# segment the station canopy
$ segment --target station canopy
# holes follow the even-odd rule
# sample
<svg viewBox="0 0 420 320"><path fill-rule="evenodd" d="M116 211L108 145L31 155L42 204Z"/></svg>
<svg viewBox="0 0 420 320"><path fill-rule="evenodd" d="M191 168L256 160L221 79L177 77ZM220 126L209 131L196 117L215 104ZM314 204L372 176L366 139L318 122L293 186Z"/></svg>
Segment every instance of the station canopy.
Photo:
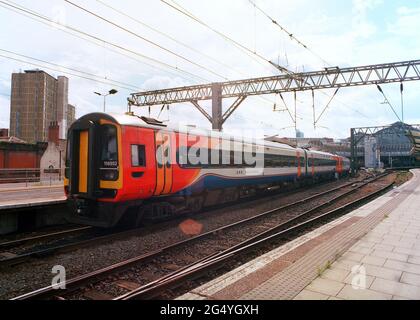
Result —
<svg viewBox="0 0 420 320"><path fill-rule="evenodd" d="M409 126L411 127L407 128L406 134L408 138L409 138L413 145L412 153L419 161L420 159L420 129L413 126Z"/></svg>

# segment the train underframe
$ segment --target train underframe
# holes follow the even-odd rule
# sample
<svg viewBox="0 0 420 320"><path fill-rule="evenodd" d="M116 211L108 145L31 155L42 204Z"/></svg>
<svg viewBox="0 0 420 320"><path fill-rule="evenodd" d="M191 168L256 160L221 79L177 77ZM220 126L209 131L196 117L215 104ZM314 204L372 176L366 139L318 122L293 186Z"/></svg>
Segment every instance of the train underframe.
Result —
<svg viewBox="0 0 420 320"><path fill-rule="evenodd" d="M70 212L68 218L69 222L108 228L119 225L138 226L155 221L159 221L185 214L193 214L199 212L205 208L234 202L238 200L269 193L290 191L302 187L337 178L335 173L328 173L312 177L278 183L251 185L210 190L206 189L200 192L187 195L161 196L146 200L136 200L124 202L106 202L74 196L68 199L69 210Z"/></svg>

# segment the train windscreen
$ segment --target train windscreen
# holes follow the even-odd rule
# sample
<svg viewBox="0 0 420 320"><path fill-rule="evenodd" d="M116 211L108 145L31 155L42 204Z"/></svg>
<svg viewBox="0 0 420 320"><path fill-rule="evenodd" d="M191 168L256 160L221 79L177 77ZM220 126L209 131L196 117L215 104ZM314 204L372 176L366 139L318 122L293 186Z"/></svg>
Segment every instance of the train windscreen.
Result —
<svg viewBox="0 0 420 320"><path fill-rule="evenodd" d="M118 153L117 132L117 128L112 125L102 125L101 140L101 179L114 181L118 179L118 171L114 169L118 169Z"/></svg>

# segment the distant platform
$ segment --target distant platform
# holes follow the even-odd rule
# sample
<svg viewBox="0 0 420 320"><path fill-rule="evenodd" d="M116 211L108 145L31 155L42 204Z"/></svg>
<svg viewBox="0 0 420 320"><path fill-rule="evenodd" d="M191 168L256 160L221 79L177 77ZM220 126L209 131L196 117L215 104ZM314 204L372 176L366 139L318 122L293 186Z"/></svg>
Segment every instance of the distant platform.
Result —
<svg viewBox="0 0 420 320"><path fill-rule="evenodd" d="M214 280L201 286L178 298L196 300L210 299L249 300L291 300L295 299L312 300L330 300L345 299L352 300L385 299L420 299L420 169L413 169L413 177L410 181L378 198L362 207L241 266Z"/></svg>

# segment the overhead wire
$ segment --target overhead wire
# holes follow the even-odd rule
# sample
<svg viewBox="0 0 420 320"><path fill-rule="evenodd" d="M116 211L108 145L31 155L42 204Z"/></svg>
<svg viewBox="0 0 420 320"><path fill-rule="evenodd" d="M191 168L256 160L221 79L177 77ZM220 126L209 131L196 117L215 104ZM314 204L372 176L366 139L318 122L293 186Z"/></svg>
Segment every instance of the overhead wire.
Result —
<svg viewBox="0 0 420 320"><path fill-rule="evenodd" d="M331 66L331 64L324 59L319 55L308 47L308 46L303 43L285 28L281 25L275 20L252 0L248 0L249 2L267 18L274 24L282 31L286 33L290 38L290 39L295 41L300 45L317 57L327 65ZM330 96L326 93L322 91L320 93L330 98L330 101L327 106L331 103L333 97L337 94L337 90L332 97ZM315 117L314 120L314 126L319 121L320 117L318 117L318 118L315 122ZM313 104L313 109L315 113L315 107ZM325 108L321 115L325 112L326 108ZM339 100L338 101L341 103Z"/></svg>
<svg viewBox="0 0 420 320"><path fill-rule="evenodd" d="M34 11L30 12L23 13L14 9L8 7L4 7L1 3L0 6L4 8L12 11L19 14L51 27L50 23L55 21L48 19L48 22L43 21L36 18L28 14L35 15L37 18L40 14ZM150 64L140 60L130 55L123 52L118 51L110 47L106 47L106 49L129 58L153 68L157 68L162 71L171 73L175 75L176 74L168 70L164 70L159 67ZM102 43L110 43L106 41L102 41L102 39L93 39L89 37L87 38L78 35L68 31L60 27L59 30L70 35L89 42L102 47ZM273 103L264 97L259 97L256 99L265 100L264 102ZM42 16L41 18L44 20L48 17ZM32 10L25 8L21 8L28 11ZM200 78L203 80L210 82L209 80ZM60 26L66 27L65 26L60 24ZM175 68L175 71L180 71ZM182 74L179 75L184 78ZM4 1L0 1L0 3L2 2ZM196 77L198 76L192 75Z"/></svg>
<svg viewBox="0 0 420 320"><path fill-rule="evenodd" d="M124 52L119 51L110 47L105 47L103 42L93 39L84 37L77 34L71 32L63 28L59 28L60 31L72 36L78 38L96 45L123 56L155 69L168 73L175 74L173 71L163 69L162 67L159 67L138 59ZM51 28L51 23L46 22L28 14L3 5L0 2L0 7L11 11L28 18L45 25ZM179 76L184 78L191 81L191 78L187 78L183 74L179 74ZM37 14L36 11L32 13ZM32 10L27 9L30 11ZM196 81L198 80L193 80Z"/></svg>
<svg viewBox="0 0 420 320"><path fill-rule="evenodd" d="M163 33L156 29L142 22L137 19L130 16L123 12L108 5L102 1L98 0L95 0L98 2L111 9L142 25L147 27L152 30L159 33L159 34L163 35L168 38L196 52L202 53L188 46L172 37L168 36L167 34ZM223 63L221 63L213 58L209 57L213 60L228 67L236 72L243 74L243 73L236 70L230 67ZM83 10L88 12L89 11L76 5L70 1L66 0L65 1L77 7L78 7ZM263 97L259 97L258 99L264 100L269 103L273 103L267 99ZM89 12L90 13L96 16L98 16L96 14ZM210 56L205 55L208 57Z"/></svg>
<svg viewBox="0 0 420 320"><path fill-rule="evenodd" d="M399 116L396 111L394 107L391 103L387 97L385 93L382 89L380 85L378 83L377 88L379 91L383 96L385 100L385 102L384 103L389 105L389 106L392 110L395 115L398 119L398 120L402 122L401 118Z"/></svg>
<svg viewBox="0 0 420 320"><path fill-rule="evenodd" d="M8 56L1 54L0 53L0 57L16 61L22 63L26 63L26 64L35 66L54 71L73 76L96 82L114 86L123 89L130 91L134 90L138 90L137 89L123 86L121 85L116 85L116 84L104 81L81 75L80 75L60 69L55 68L43 65L38 63L30 62L21 59Z"/></svg>
<svg viewBox="0 0 420 320"><path fill-rule="evenodd" d="M69 26L53 20L35 11L16 4L11 1L7 2L0 0L0 6L7 9L16 9L14 10L10 10L15 12L17 11L25 13L24 16L28 17L28 15L36 17L34 20L39 22L38 18L39 19L47 21L47 24L53 24L59 26L59 30L64 30L61 28L64 28L72 31L99 42L104 43L111 46L123 51L133 54L142 58L153 62L157 64L176 71L201 80L204 81L209 82L209 80L185 70L175 66L173 66L157 59L147 56L143 54L106 40L78 29L74 27ZM80 37L84 40L86 38Z"/></svg>
<svg viewBox="0 0 420 320"><path fill-rule="evenodd" d="M0 51L15 55L26 59L32 60L50 65L56 67L63 69L65 69L79 73L89 76L89 77L100 78L101 81L106 81L107 84L115 85L119 85L126 86L121 88L131 87L134 90L145 90L139 86L123 82L106 77L102 77L92 73L81 70L76 69L71 67L67 67L62 65L50 62L40 59L18 53L13 51L7 50L0 48ZM97 80L95 79L91 79L95 81Z"/></svg>
<svg viewBox="0 0 420 320"><path fill-rule="evenodd" d="M104 6L139 24L161 35L190 50L207 58L208 59L213 61L224 67L244 76L245 76L245 73L234 68L225 63L218 60L192 47L161 31L143 22L138 19L131 16L124 12L109 5L103 1L99 0L95 0ZM263 102L272 104L273 102L264 97L254 97L257 99L264 100Z"/></svg>
<svg viewBox="0 0 420 320"><path fill-rule="evenodd" d="M72 1L64 0L67 2L97 17L120 28L122 26L118 26L108 20L103 18L96 14L71 2ZM111 9L114 10L119 13L143 25L145 25L145 24L138 20L106 4L99 0L97 0L97 1ZM260 99L265 100L269 103L273 103L265 98L261 97ZM183 8L187 14L191 15L191 19L193 15ZM265 59L267 61L271 64L272 64L272 62ZM123 29L131 33L133 33L131 31ZM175 41L177 40L173 38L172 38L171 39ZM146 25L147 27L151 28L150 26ZM153 30L155 30L156 31L157 30L153 28ZM173 6L171 5L167 3L168 5ZM158 33L162 34L161 32ZM247 49L250 51L252 50Z"/></svg>
<svg viewBox="0 0 420 320"><path fill-rule="evenodd" d="M119 49L127 51L141 56L146 57L144 55L134 52L130 50L114 44L95 36L93 36L84 32L71 27L66 26L62 24L47 18L35 12L30 12L30 10L21 7L20 9L17 5L13 6L3 1L0 1L3 5L10 6L17 10L11 10L18 13L17 9L18 10L37 17L38 18L48 21L49 23L53 23L60 26L82 34L97 41L106 43ZM190 74L191 76L200 78L202 78L198 76L182 70L177 67L170 66L165 63L163 63L164 66L174 69L179 72L185 72ZM146 56L147 59L152 59L153 62L158 62L160 65L162 62L155 61L155 59ZM88 40L80 36L79 38L86 40ZM3 7L10 10L12 8L9 8L2 6ZM34 19L36 21L41 22L40 20ZM356 112L362 115L363 114L357 111ZM29 17L28 15L24 14L24 16ZM64 31L61 27L60 30ZM29 63L26 60L25 63ZM369 119L369 117L363 116ZM70 34L77 36L71 33ZM164 0L160 0L164 2ZM340 102L344 105L344 103ZM167 72L169 71L164 70ZM11 57L5 57L10 58ZM53 68L48 68L51 69ZM207 79L202 79L205 80Z"/></svg>
<svg viewBox="0 0 420 320"><path fill-rule="evenodd" d="M132 35L168 53L177 57L178 58L183 60L212 74L225 80L227 80L227 78L200 64L195 62L190 59L183 56L155 42L145 37L138 34L138 33L134 32L129 29L118 24L98 14L79 5L69 0L63 0L67 3L95 17L111 25Z"/></svg>
<svg viewBox="0 0 420 320"><path fill-rule="evenodd" d="M322 61L325 65L332 66L331 64L324 59L318 54L307 46L307 45L303 43L298 39L290 32L285 28L281 25L265 11L260 7L252 0L248 0L252 5L266 17L276 26L290 37L290 39L294 41L307 50Z"/></svg>
<svg viewBox="0 0 420 320"><path fill-rule="evenodd" d="M282 94L280 93L279 92L279 96L281 99L285 108L285 111L287 111L293 123L294 121L295 123L295 120L292 115L290 111ZM274 108L273 112L274 111L279 111Z"/></svg>
<svg viewBox="0 0 420 320"><path fill-rule="evenodd" d="M286 68L280 66L265 58L261 55L253 51L230 37L219 31L215 29L203 21L173 0L170 0L175 4L172 4L164 0L160 0L165 4L180 13L197 22L226 40L227 41L234 44L238 48L249 56L251 57L255 56L254 60L261 64L261 61L256 59L256 57L264 61L279 70L285 73L289 74L293 73ZM275 103L273 101L269 101L266 97L259 97L259 99L263 100L271 104Z"/></svg>
<svg viewBox="0 0 420 320"><path fill-rule="evenodd" d="M161 2L193 20L215 33L234 45L239 48L249 56L254 58L254 60L261 62L261 60L275 68L285 73L290 74L291 72L287 69L281 66L277 65L268 59L267 59L260 54L254 51L223 33L212 27L208 24L194 15L186 9L173 0L169 0L173 3L170 3L165 0L161 0ZM256 60L257 57L260 60Z"/></svg>
<svg viewBox="0 0 420 320"><path fill-rule="evenodd" d="M315 121L314 123L315 127L316 125L319 121L322 116L329 107L332 101L338 92L340 88L339 86L335 91L331 98L330 99L327 104L318 117Z"/></svg>
<svg viewBox="0 0 420 320"><path fill-rule="evenodd" d="M317 57L327 65L332 66L329 62L324 59L318 54L303 43L284 27L281 25L265 11L260 7L252 0L248 0L250 4L251 4L257 9L267 18L274 24L282 31L286 33L290 38L292 40L296 42ZM335 100L339 102L339 103L346 107L351 109L360 115L361 115L366 118L372 120L371 118L365 115L349 106L338 99ZM320 92L325 96L331 99L331 96L321 90Z"/></svg>
<svg viewBox="0 0 420 320"><path fill-rule="evenodd" d="M137 23L142 26L147 28L176 43L196 53L197 54L202 56L209 60L210 60L236 73L240 74L245 75L244 73L240 71L235 69L230 65L219 60L185 43L166 33L128 14L100 0L95 0L100 4Z"/></svg>
<svg viewBox="0 0 420 320"><path fill-rule="evenodd" d="M404 86L402 82L401 81L400 86L401 103L401 120L404 124L404 96L403 91L404 93Z"/></svg>
<svg viewBox="0 0 420 320"><path fill-rule="evenodd" d="M173 41L178 44L183 46L190 50L191 50L223 66L224 67L244 76L246 76L244 72L237 70L233 68L227 64L216 59L186 44L167 34L141 21L140 20L129 15L124 12L113 7L100 0L95 0L98 2L108 8L118 13L139 24L165 37ZM263 100L267 103L273 104L274 102L269 100L264 97L254 97L252 98Z"/></svg>
<svg viewBox="0 0 420 320"><path fill-rule="evenodd" d="M88 10L70 1L66 0L64 0L68 3L74 6L99 18L109 23L132 34L136 36L138 36L138 35L133 33L133 32L110 21ZM142 24L144 23L138 21L138 20L131 17L119 11L118 12L127 16ZM98 0L97 1L103 4L108 7L112 8L113 10L117 10L109 6ZM265 98L259 98L265 100L270 103L272 103ZM271 65L272 63L271 62L267 60ZM141 36L140 38L144 40L143 36L142 38Z"/></svg>

